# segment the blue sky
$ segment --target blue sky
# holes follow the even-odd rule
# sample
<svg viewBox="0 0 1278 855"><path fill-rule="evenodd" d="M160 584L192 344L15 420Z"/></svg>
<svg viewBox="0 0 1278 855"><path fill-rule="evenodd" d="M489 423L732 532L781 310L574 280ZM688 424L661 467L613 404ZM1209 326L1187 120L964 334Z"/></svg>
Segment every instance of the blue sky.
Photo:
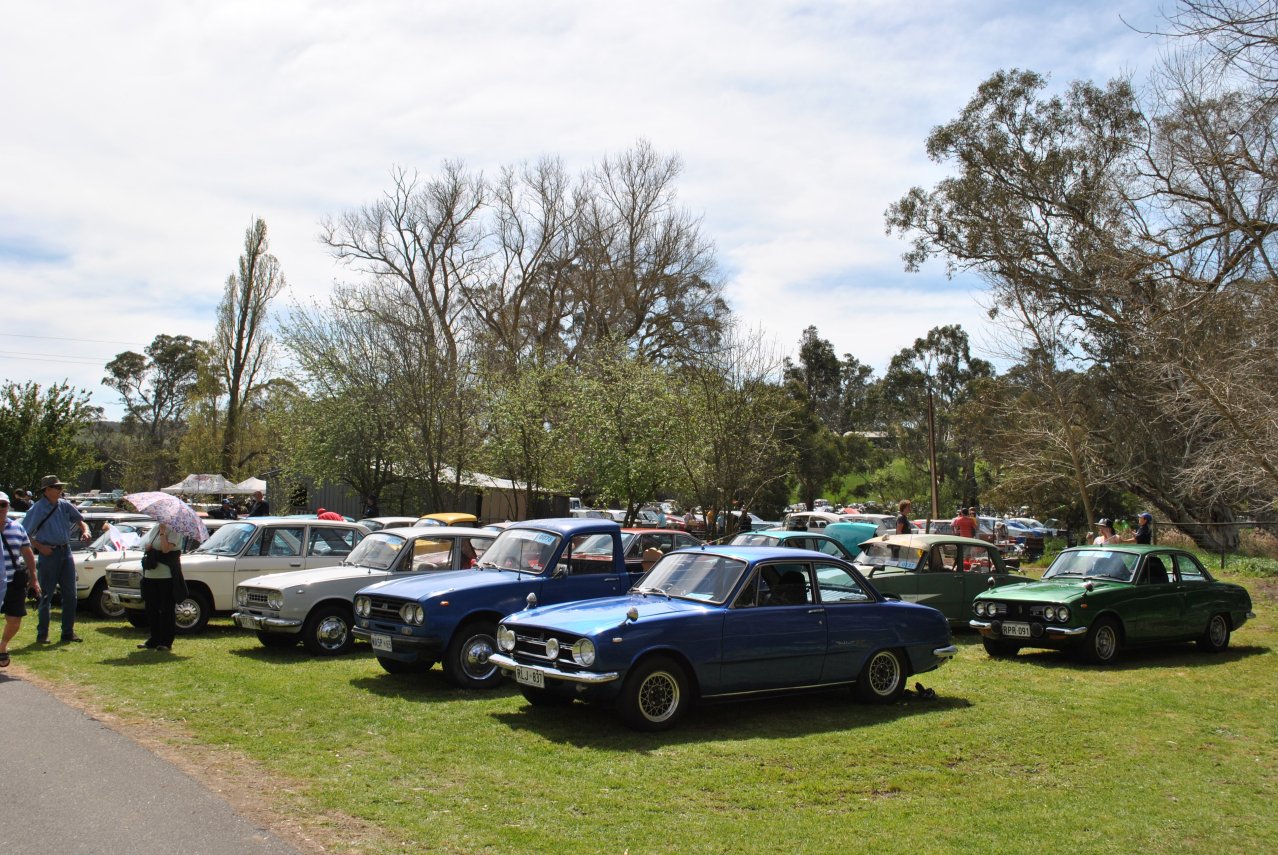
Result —
<svg viewBox="0 0 1278 855"><path fill-rule="evenodd" d="M158 333L210 337L217 303L252 218L264 217L295 301L317 300L346 275L317 242L319 221L379 196L396 165L430 174L446 159L483 171L553 153L576 171L643 138L684 160L679 200L699 216L717 248L729 299L746 325L792 354L806 325L881 372L893 354L936 325L961 322L979 347L989 337L977 280L946 281L941 264L914 275L902 271L903 241L883 234L883 211L914 184L930 185L944 174L922 150L927 131L957 114L981 81L1000 68L1032 68L1062 86L1074 79L1145 78L1163 45L1133 30L1157 27L1161 5L1153 2L561 2L233 2L8 4L0 40L0 106L8 131L0 141L0 286L6 309L0 332L0 379L70 383L91 390L94 402L118 415L118 396L99 385L105 363L123 349L141 350Z"/></svg>

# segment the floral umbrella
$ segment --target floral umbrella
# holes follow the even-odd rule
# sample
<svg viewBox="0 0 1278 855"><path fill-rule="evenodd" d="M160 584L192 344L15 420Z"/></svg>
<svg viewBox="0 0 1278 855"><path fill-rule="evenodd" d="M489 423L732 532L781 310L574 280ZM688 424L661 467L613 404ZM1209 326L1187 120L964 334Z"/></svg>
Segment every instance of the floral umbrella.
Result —
<svg viewBox="0 0 1278 855"><path fill-rule="evenodd" d="M201 542L207 539L209 534L202 520L192 508L176 496L161 492L153 491L125 495L124 501L128 503L139 513L149 516L166 525L175 531Z"/></svg>

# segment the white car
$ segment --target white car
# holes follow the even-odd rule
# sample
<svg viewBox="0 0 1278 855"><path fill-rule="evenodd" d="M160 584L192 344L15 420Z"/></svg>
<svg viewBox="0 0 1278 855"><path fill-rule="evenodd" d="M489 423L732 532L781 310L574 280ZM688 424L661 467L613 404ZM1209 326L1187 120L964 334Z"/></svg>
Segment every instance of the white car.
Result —
<svg viewBox="0 0 1278 855"><path fill-rule="evenodd" d="M383 528L366 536L341 565L257 576L237 585L234 621L240 627L256 631L258 639L268 647L292 647L300 639L307 650L314 655L336 655L350 651L354 641L352 600L356 591L380 578L450 570L470 569L499 533L460 527L414 527Z"/></svg>
<svg viewBox="0 0 1278 855"><path fill-rule="evenodd" d="M351 522L287 517L253 517L247 519L227 520L193 552L182 557L181 567L188 589L188 597L176 605L178 633L191 634L202 631L213 613L230 613L234 607L236 584L265 573L338 565L346 558L368 532L364 527ZM108 593L125 607L127 619L135 626L145 626L147 622L141 592L141 568L138 562L112 564L107 570Z"/></svg>

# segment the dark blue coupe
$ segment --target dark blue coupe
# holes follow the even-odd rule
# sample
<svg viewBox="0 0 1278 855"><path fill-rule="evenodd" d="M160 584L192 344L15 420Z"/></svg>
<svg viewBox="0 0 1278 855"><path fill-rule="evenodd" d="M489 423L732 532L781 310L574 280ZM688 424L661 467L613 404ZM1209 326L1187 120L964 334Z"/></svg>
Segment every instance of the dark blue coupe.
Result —
<svg viewBox="0 0 1278 855"><path fill-rule="evenodd" d="M742 699L765 693L849 685L860 700L885 704L900 698L910 675L933 670L956 654L945 617L933 608L884 598L850 563L820 552L773 547L707 546L669 552L623 596L526 609L503 618L496 634L499 651L488 660L515 678L528 702L538 705L563 704L576 699L614 701L625 723L638 730L658 731L674 726L697 699Z"/></svg>

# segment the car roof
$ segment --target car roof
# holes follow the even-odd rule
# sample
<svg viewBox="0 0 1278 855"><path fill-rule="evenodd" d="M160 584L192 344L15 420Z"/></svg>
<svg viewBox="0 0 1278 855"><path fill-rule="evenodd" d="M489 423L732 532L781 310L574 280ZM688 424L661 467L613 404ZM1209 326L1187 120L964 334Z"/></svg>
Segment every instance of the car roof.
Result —
<svg viewBox="0 0 1278 855"><path fill-rule="evenodd" d="M256 517L243 517L233 520L224 520L223 523L247 523L253 525L278 524L282 523L329 527L339 527L344 528L351 527L366 531L365 527L354 522L345 520L332 520L322 519L312 516L260 516Z"/></svg>
<svg viewBox="0 0 1278 855"><path fill-rule="evenodd" d="M978 539L942 534L890 534L872 538L862 543L862 547L880 543L902 546L910 546L918 548L930 548L935 545L949 543L978 546L992 548L988 542Z"/></svg>
<svg viewBox="0 0 1278 855"><path fill-rule="evenodd" d="M582 529L599 527L603 529L620 531L619 524L609 519L585 518L544 518L513 523L507 530L524 529L538 529L550 531L563 535L579 533Z"/></svg>
<svg viewBox="0 0 1278 855"><path fill-rule="evenodd" d="M671 555L696 552L733 558L752 563L774 559L792 561L803 558L819 559L825 561L838 559L834 556L812 550L784 547L736 545L720 544L722 545L704 545L683 547L666 554Z"/></svg>
<svg viewBox="0 0 1278 855"><path fill-rule="evenodd" d="M494 537L500 532L471 527L457 526L397 526L379 529L371 534L392 534L408 538L421 537L455 536L476 537Z"/></svg>
<svg viewBox="0 0 1278 855"><path fill-rule="evenodd" d="M1153 552L1174 552L1184 554L1193 554L1181 547L1128 543L1117 543L1115 544L1093 545L1081 545L1064 550L1062 552L1078 552L1090 550L1100 550L1141 555Z"/></svg>

